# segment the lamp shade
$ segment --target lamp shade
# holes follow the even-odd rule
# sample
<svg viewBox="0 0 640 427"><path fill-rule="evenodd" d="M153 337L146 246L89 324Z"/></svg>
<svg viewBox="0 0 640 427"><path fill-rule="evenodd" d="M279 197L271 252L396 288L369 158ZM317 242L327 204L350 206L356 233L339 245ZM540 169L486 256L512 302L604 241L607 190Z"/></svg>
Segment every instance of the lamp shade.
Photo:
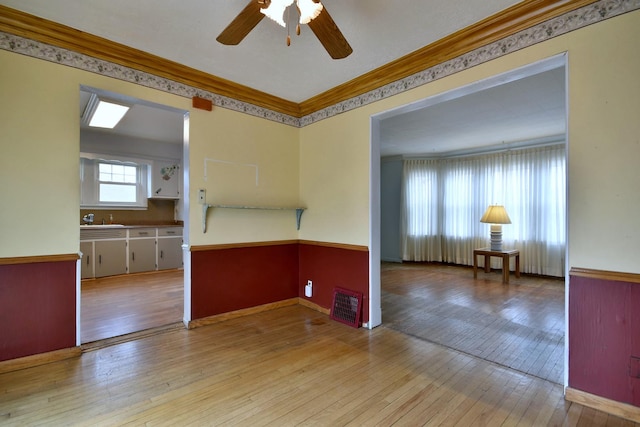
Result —
<svg viewBox="0 0 640 427"><path fill-rule="evenodd" d="M480 220L480 222L484 223L495 224L511 224L511 221L503 205L490 205L487 209Z"/></svg>

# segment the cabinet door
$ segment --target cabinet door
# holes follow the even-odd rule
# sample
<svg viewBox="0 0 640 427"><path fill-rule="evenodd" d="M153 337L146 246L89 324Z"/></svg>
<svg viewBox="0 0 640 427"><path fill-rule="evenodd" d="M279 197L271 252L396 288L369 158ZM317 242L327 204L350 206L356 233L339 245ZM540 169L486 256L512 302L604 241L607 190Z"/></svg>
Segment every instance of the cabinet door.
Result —
<svg viewBox="0 0 640 427"><path fill-rule="evenodd" d="M109 240L95 241L95 277L101 277L115 275L126 274L126 263L127 257L126 252L126 240Z"/></svg>
<svg viewBox="0 0 640 427"><path fill-rule="evenodd" d="M168 237L166 238L158 238L158 270L167 269L182 268L182 237Z"/></svg>
<svg viewBox="0 0 640 427"><path fill-rule="evenodd" d="M155 239L134 239L129 241L129 273L135 273L139 272L152 271L156 269L156 243Z"/></svg>
<svg viewBox="0 0 640 427"><path fill-rule="evenodd" d="M80 251L82 252L81 271L81 279L94 278L94 271L93 264L94 266L93 244L92 240L87 242L80 242Z"/></svg>
<svg viewBox="0 0 640 427"><path fill-rule="evenodd" d="M178 199L180 196L180 165L178 161L169 162L159 161L154 161L152 168L151 178L150 197L155 198L167 198Z"/></svg>

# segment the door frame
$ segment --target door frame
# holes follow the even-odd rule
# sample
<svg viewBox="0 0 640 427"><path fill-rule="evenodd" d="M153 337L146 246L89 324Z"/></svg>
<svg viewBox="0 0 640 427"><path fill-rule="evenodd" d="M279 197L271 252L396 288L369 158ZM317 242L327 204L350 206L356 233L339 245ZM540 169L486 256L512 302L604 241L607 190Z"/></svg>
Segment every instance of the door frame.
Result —
<svg viewBox="0 0 640 427"><path fill-rule="evenodd" d="M564 67L565 73L565 120L567 124L565 131L565 147L567 158L569 158L569 136L568 131L569 109L569 90L568 53L564 52L548 58L475 82L420 100L371 115L370 120L370 183L369 187L370 197L369 215L370 225L369 234L370 238L369 267L369 323L364 325L370 329L382 324L381 279L380 275L381 251L380 190L381 186L380 181L380 135L383 120L392 117L424 108L527 77L554 69ZM569 231L568 222L570 206L568 202L569 186L569 167L567 163L566 174L566 216L565 281L564 385L565 389L568 385L568 346L569 338L568 323L569 279L568 271L569 259L568 249L569 245Z"/></svg>

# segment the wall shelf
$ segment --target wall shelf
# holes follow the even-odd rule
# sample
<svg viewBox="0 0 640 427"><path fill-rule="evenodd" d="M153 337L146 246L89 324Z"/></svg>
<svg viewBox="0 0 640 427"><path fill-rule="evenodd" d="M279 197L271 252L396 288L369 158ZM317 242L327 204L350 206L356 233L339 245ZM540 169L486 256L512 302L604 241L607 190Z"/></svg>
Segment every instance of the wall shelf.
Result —
<svg viewBox="0 0 640 427"><path fill-rule="evenodd" d="M233 209L242 209L265 210L294 210L296 214L296 222L297 230L301 229L300 228L301 216L306 208L300 207L272 206L261 206L239 205L208 204L202 204L202 229L203 233L206 233L207 227L207 217L208 209L212 208Z"/></svg>

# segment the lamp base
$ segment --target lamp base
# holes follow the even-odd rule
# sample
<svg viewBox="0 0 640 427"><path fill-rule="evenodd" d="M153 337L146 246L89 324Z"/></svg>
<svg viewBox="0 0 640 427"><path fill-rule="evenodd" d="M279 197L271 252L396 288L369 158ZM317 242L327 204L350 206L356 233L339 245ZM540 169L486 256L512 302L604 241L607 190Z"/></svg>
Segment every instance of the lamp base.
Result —
<svg viewBox="0 0 640 427"><path fill-rule="evenodd" d="M496 225L492 224L490 233L491 237L491 251L502 251L502 229L501 225Z"/></svg>

